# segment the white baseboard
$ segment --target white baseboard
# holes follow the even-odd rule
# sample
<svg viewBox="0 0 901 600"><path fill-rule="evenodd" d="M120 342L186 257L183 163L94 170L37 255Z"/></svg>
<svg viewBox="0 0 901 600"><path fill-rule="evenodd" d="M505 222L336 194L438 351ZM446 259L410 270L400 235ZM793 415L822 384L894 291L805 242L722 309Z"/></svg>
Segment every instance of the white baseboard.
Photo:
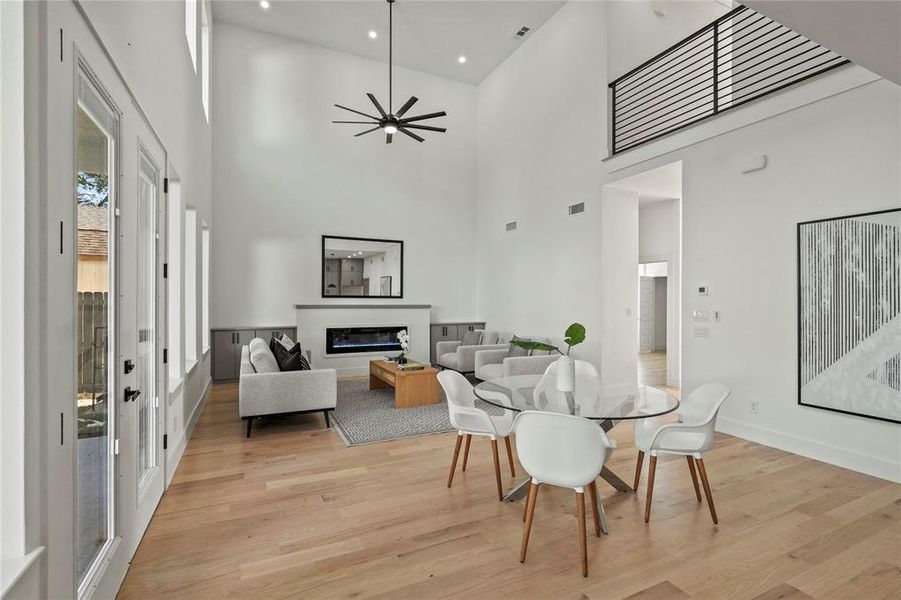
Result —
<svg viewBox="0 0 901 600"><path fill-rule="evenodd" d="M890 460L856 452L804 438L726 418L720 417L717 421L717 430L721 432L823 462L895 482L901 484L901 465Z"/></svg>
<svg viewBox="0 0 901 600"><path fill-rule="evenodd" d="M180 462L197 421L202 411L212 386L212 379L209 377L200 398L192 412L190 417L185 424L184 430L175 442L175 446L172 449L171 453L167 458L167 476L165 487L168 487ZM168 467L171 462L171 468Z"/></svg>

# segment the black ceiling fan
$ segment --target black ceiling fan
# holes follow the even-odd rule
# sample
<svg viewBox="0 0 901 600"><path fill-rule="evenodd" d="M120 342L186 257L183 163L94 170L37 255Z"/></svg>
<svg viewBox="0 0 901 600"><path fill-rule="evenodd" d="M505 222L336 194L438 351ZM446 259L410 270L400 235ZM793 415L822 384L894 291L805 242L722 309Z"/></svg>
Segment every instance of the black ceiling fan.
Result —
<svg viewBox="0 0 901 600"><path fill-rule="evenodd" d="M393 134L400 132L422 143L425 139L410 130L445 132L446 128L417 124L412 123L429 119L446 116L446 111L436 112L404 118L405 114L419 99L412 95L400 108L397 113L393 113L393 4L395 0L387 0L389 7L389 96L388 111L386 112L373 93L366 94L380 115L375 116L338 104L334 106L368 118L368 121L333 121L333 123L343 123L375 125L370 129L360 132L355 137L361 136L382 129L386 134L386 143L392 143Z"/></svg>

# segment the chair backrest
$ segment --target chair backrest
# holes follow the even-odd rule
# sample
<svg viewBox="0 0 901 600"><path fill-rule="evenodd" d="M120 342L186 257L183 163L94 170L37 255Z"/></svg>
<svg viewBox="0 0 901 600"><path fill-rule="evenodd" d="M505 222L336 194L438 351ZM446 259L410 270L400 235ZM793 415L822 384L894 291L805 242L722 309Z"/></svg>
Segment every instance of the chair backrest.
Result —
<svg viewBox="0 0 901 600"><path fill-rule="evenodd" d="M557 362L555 361L548 365L541 379L533 392L533 400L537 407L542 393L549 400L555 395L556 389L556 384ZM583 376L588 376L599 377L597 370L592 363L581 360L574 360L576 377Z"/></svg>
<svg viewBox="0 0 901 600"><path fill-rule="evenodd" d="M693 390L681 404L677 412L682 422L687 425L714 425L718 411L723 403L731 394L731 389L719 383L707 383Z"/></svg>
<svg viewBox="0 0 901 600"><path fill-rule="evenodd" d="M473 433L483 433L489 435L496 433L495 427L491 423L487 413L474 407L475 397L472 384L460 373L452 370L444 370L437 374L438 380L445 392L450 420L452 425L458 430Z"/></svg>
<svg viewBox="0 0 901 600"><path fill-rule="evenodd" d="M612 451L612 445L599 425L595 422L580 417L539 411L526 411L517 416L514 426L519 461L529 475L541 482L571 488L582 487L594 481Z"/></svg>

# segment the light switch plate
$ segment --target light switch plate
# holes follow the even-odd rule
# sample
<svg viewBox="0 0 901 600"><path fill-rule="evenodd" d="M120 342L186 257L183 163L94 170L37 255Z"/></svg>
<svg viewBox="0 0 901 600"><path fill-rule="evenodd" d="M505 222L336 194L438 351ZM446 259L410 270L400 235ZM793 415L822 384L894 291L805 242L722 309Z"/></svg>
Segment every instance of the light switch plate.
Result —
<svg viewBox="0 0 901 600"><path fill-rule="evenodd" d="M709 311L703 310L694 310L692 314L693 320L695 322L710 322L710 315Z"/></svg>
<svg viewBox="0 0 901 600"><path fill-rule="evenodd" d="M705 338L710 338L710 331L709 327L703 326L694 326L694 337Z"/></svg>

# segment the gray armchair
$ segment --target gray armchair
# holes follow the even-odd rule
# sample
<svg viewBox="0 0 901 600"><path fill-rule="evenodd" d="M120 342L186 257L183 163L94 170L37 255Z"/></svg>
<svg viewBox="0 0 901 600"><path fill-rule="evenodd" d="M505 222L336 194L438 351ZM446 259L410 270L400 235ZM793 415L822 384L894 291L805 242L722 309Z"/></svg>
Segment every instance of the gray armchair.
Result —
<svg viewBox="0 0 901 600"><path fill-rule="evenodd" d="M558 356L554 354L546 354L531 356L507 356L509 348L505 347L501 349L477 351L475 355L475 377L484 381L505 377L521 375L539 375L544 373L548 366L557 360Z"/></svg>
<svg viewBox="0 0 901 600"><path fill-rule="evenodd" d="M557 354L546 352L542 352L525 356L508 356L509 345L504 345L503 350L487 350L477 351L475 359L475 377L483 381L504 377L520 375L540 375L544 373L548 366L558 358ZM519 336L520 338L550 343L546 339L530 336Z"/></svg>
<svg viewBox="0 0 901 600"><path fill-rule="evenodd" d="M456 371L465 374L475 372L475 357L477 352L488 350L505 350L509 347L506 343L502 344L492 343L476 345L463 346L461 341L445 341L436 343L436 354L438 358L437 363L439 367ZM498 333L485 331L482 337L483 341L498 341Z"/></svg>

